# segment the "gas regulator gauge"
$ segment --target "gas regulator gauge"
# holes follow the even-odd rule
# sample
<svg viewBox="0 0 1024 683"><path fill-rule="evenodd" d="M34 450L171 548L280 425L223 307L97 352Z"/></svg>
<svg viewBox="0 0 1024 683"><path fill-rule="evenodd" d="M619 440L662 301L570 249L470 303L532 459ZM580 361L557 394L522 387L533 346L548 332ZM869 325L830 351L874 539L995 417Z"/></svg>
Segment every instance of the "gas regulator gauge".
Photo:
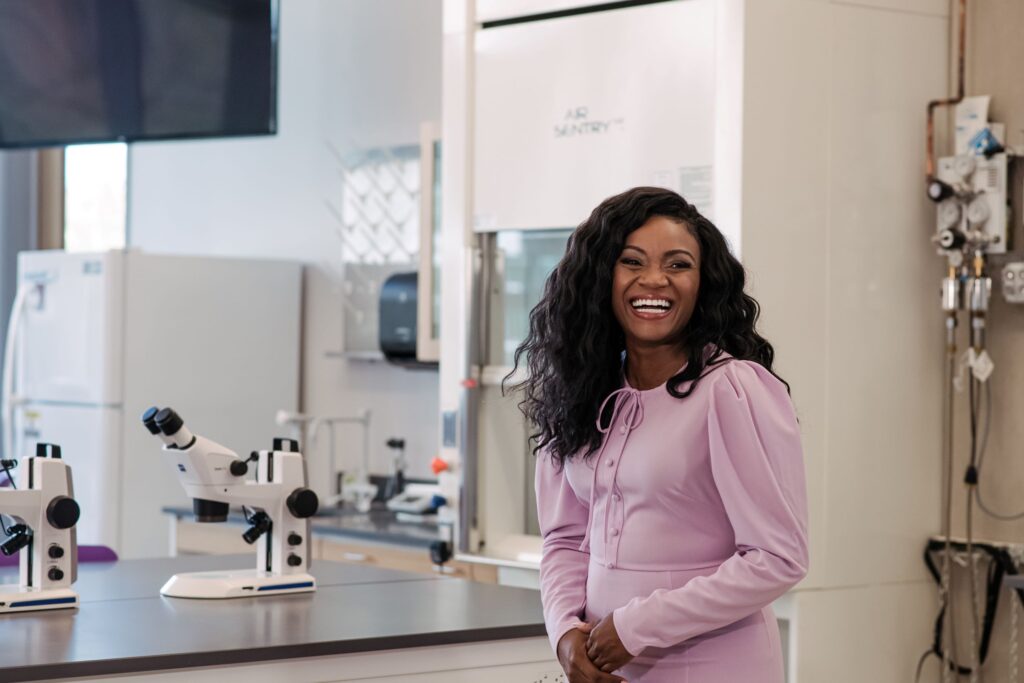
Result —
<svg viewBox="0 0 1024 683"><path fill-rule="evenodd" d="M950 229L958 226L961 220L962 211L959 203L954 199L950 199L941 203L938 208L938 216L940 229Z"/></svg>
<svg viewBox="0 0 1024 683"><path fill-rule="evenodd" d="M976 166L976 162L973 156L967 155L956 156L954 163L954 170L961 178L966 179L970 177L974 173Z"/></svg>
<svg viewBox="0 0 1024 683"><path fill-rule="evenodd" d="M990 208L986 197L980 196L972 201L968 206L967 211L967 219L970 224L975 225L979 225L984 223L990 218Z"/></svg>

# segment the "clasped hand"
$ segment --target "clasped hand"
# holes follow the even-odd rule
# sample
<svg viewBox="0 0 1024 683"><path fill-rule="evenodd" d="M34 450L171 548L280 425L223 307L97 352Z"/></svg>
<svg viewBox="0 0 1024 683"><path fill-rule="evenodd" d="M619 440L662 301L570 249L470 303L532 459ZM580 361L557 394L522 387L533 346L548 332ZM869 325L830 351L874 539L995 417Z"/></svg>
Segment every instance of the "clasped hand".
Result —
<svg viewBox="0 0 1024 683"><path fill-rule="evenodd" d="M615 628L613 617L609 614L595 624L584 623L566 633L559 641L557 651L559 661L568 678L569 683L618 683L626 680L612 673L633 659L622 643Z"/></svg>

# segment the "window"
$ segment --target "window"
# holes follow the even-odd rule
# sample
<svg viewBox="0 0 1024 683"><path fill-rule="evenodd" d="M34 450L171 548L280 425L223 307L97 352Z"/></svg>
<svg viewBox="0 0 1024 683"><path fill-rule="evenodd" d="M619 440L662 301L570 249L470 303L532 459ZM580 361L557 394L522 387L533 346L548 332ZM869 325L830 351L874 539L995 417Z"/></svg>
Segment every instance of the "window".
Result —
<svg viewBox="0 0 1024 683"><path fill-rule="evenodd" d="M65 153L64 182L64 245L66 250L79 252L98 251L124 248L126 240L127 202L127 145L122 143L67 146Z"/></svg>
<svg viewBox="0 0 1024 683"><path fill-rule="evenodd" d="M492 365L510 367L513 363L515 349L522 343L529 331L529 313L542 297L547 279L564 255L571 230L504 230L496 233L495 274L497 280L492 290L491 305L492 344L501 345L488 350Z"/></svg>

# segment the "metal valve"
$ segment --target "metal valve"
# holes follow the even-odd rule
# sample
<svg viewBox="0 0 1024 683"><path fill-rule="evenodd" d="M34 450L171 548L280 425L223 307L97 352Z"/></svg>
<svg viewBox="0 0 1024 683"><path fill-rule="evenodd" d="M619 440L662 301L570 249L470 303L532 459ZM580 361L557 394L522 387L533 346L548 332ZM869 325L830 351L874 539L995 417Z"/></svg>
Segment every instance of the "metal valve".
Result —
<svg viewBox="0 0 1024 683"><path fill-rule="evenodd" d="M933 178L928 181L927 190L928 197L934 202L938 203L954 195L956 190L949 184L936 178Z"/></svg>
<svg viewBox="0 0 1024 683"><path fill-rule="evenodd" d="M947 228L939 233L936 241L942 249L947 250L960 249L967 241L966 235L960 230L953 228Z"/></svg>

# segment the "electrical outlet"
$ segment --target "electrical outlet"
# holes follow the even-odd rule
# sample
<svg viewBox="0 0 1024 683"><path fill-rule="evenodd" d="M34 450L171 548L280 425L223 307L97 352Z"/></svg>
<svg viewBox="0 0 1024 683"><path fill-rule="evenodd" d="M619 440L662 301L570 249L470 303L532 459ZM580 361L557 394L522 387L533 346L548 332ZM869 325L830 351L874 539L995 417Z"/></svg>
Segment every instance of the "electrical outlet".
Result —
<svg viewBox="0 0 1024 683"><path fill-rule="evenodd" d="M1009 303L1013 303L1017 304L1024 303L1024 262L1012 262L1005 265L1002 271L1002 290L1005 300Z"/></svg>

